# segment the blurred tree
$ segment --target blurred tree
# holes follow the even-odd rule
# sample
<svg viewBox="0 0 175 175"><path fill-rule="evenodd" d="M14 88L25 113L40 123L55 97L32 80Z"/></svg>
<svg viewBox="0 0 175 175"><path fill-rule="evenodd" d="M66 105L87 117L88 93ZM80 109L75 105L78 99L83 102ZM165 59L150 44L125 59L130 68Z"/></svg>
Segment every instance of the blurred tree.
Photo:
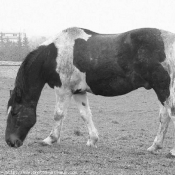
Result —
<svg viewBox="0 0 175 175"><path fill-rule="evenodd" d="M24 35L23 41L23 45L25 48L29 48L29 42L27 37L25 33Z"/></svg>
<svg viewBox="0 0 175 175"><path fill-rule="evenodd" d="M27 37L25 33L23 40L22 45L23 50L22 48L23 56L24 58L30 51L29 42Z"/></svg>
<svg viewBox="0 0 175 175"><path fill-rule="evenodd" d="M2 37L4 33L0 33L0 60L7 61L23 61L28 53L32 50L34 49L40 44L46 40L46 38L44 37L36 37L32 40L27 38L26 34L25 33L23 38L22 35L23 34L17 34L18 37L16 42L13 41L8 39L8 38L5 39Z"/></svg>

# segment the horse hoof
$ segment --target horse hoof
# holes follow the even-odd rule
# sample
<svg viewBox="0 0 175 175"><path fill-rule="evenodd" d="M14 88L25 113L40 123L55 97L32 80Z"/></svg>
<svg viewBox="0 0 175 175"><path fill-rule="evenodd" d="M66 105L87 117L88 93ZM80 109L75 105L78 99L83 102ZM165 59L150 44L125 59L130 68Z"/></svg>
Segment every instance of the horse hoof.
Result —
<svg viewBox="0 0 175 175"><path fill-rule="evenodd" d="M175 155L173 155L170 153L169 152L166 156L166 158L173 159L175 158Z"/></svg>
<svg viewBox="0 0 175 175"><path fill-rule="evenodd" d="M42 146L49 146L53 145L49 143L44 141L42 141L38 143Z"/></svg>
<svg viewBox="0 0 175 175"><path fill-rule="evenodd" d="M156 151L155 147L152 146L148 148L147 151L151 153L154 153Z"/></svg>
<svg viewBox="0 0 175 175"><path fill-rule="evenodd" d="M155 154L156 151L160 149L162 149L162 147L158 145L154 145L156 146L152 146L147 149L148 152Z"/></svg>
<svg viewBox="0 0 175 175"><path fill-rule="evenodd" d="M86 145L90 147L94 147L97 148L96 142L98 141L98 138L94 138L96 139L89 139Z"/></svg>
<svg viewBox="0 0 175 175"><path fill-rule="evenodd" d="M89 147L92 147L97 148L97 145L93 144L92 142L88 141L86 145Z"/></svg>

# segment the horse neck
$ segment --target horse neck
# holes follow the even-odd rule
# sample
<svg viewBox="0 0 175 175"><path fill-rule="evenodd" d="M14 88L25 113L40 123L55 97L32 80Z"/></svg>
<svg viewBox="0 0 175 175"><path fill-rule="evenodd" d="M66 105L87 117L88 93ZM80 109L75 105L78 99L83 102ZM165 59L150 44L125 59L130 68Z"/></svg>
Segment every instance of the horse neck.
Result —
<svg viewBox="0 0 175 175"><path fill-rule="evenodd" d="M43 47L41 51L35 58L30 66L27 70L24 68L28 66L28 63L24 64L17 76L16 82L18 82L15 84L21 84L23 85L22 90L23 88L23 96L24 100L31 104L33 102L37 104L42 90L46 82L47 83L48 83L51 88L54 88L54 86L60 86L61 84L60 78L58 72L57 74L56 69L57 61L56 63L57 53L57 49L53 43L47 46L41 46Z"/></svg>
<svg viewBox="0 0 175 175"><path fill-rule="evenodd" d="M29 86L28 91L27 95L26 93L24 97L28 102L32 102L36 104L37 105L39 98L41 94L43 88L46 82L45 83L42 79L38 81L33 81L33 83Z"/></svg>
<svg viewBox="0 0 175 175"><path fill-rule="evenodd" d="M27 75L23 76L17 76L16 83L16 88L21 90L22 101L27 104L31 104L30 103L37 105L39 98L41 94L41 92L46 82L41 73L43 70L42 71L41 67L36 67L35 69L34 65L32 68L31 66L29 73Z"/></svg>

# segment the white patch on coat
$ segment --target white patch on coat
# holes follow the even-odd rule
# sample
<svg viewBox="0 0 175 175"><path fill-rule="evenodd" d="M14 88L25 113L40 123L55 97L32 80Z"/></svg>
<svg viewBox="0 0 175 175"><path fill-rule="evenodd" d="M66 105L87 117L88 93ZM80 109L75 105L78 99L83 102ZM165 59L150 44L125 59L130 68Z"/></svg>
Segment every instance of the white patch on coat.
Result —
<svg viewBox="0 0 175 175"><path fill-rule="evenodd" d="M81 89L84 90L89 89L89 88L86 82L86 77L85 73L80 72L73 64L73 52L75 41L75 40L79 38L86 40L92 36L87 34L81 29L77 28L73 27L75 28L69 28L65 30L62 31L54 42L56 47L58 48L57 65L56 71L59 73L62 84L63 87L72 89L73 90Z"/></svg>
<svg viewBox="0 0 175 175"><path fill-rule="evenodd" d="M75 101L80 112L82 118L85 122L87 125L87 126L89 133L89 138L87 144L87 146L95 146L96 148L96 143L98 140L98 132L94 124L92 119L92 115L89 104L86 92L85 94L79 94L73 95L73 97Z"/></svg>
<svg viewBox="0 0 175 175"><path fill-rule="evenodd" d="M169 89L170 91L170 95L164 104L168 114L172 120L175 128L175 115L173 111L174 111L175 105L175 34L169 32L163 31L162 30L162 35L161 35L164 41L164 44L166 57L165 61L162 64L162 66L168 71L171 81L170 80L170 85ZM175 156L175 144L173 148L170 152L171 155ZM157 141L155 140L155 142L159 142ZM162 141L163 143L163 140Z"/></svg>
<svg viewBox="0 0 175 175"><path fill-rule="evenodd" d="M160 119L159 130L158 128L157 136L156 136L152 145L152 146L147 149L150 152L154 152L163 147L163 143L165 136L165 135L167 131L168 126L170 121L170 119L167 108L165 106L161 105L160 107L160 111L159 115Z"/></svg>
<svg viewBox="0 0 175 175"><path fill-rule="evenodd" d="M83 39L87 41L87 40L92 36L87 34L81 29L76 27L72 27L65 30L64 30L54 37L53 37L49 39L40 45L48 45L52 43L54 43L58 50L57 62L57 66L56 71L59 73L62 84L62 85L64 88L68 88L74 91L78 90L76 89L81 89L82 91L86 90L90 92L91 91L89 87L86 82L86 74L81 72L73 65L73 52L75 41L77 38Z"/></svg>
<svg viewBox="0 0 175 175"><path fill-rule="evenodd" d="M55 142L60 143L61 133L63 122L64 117L67 115L67 110L70 103L72 94L71 94L70 90L57 87L55 87L56 101L55 110L54 115L55 125L52 130L49 136L43 140L44 145L45 144L50 145Z"/></svg>
<svg viewBox="0 0 175 175"><path fill-rule="evenodd" d="M175 106L175 34L174 34L170 32L165 31L161 31L162 34L161 35L163 39L164 43L166 59L165 60L162 64L162 65L168 72L170 76L171 80L169 90L170 88L170 97L167 99L166 104L166 105L171 106L169 107Z"/></svg>

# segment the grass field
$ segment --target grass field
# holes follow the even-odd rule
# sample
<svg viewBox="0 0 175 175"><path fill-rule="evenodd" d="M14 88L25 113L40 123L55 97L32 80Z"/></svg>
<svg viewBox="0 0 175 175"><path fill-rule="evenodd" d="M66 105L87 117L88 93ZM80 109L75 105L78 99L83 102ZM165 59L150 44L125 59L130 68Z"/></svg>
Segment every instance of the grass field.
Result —
<svg viewBox="0 0 175 175"><path fill-rule="evenodd" d="M30 132L22 147L16 149L8 147L5 142L4 137L6 122L6 107L9 96L9 90L13 88L14 80L18 66L1 66L0 75L0 92L1 96L0 107L0 157L0 174L11 174L15 173L22 174L52 174L105 175L160 175L171 175L175 174L175 159L167 159L166 155L173 146L174 132L172 123L171 122L165 140L163 149L156 154L149 154L146 150L152 143L155 137L159 123L158 112L159 114L159 104L156 96L152 90L148 91L140 89L123 96L110 98L97 96L89 94L89 100L93 115L94 122L99 132L100 139L96 148L90 148L86 146L88 135L87 129L81 118L79 113L73 101L68 111L68 116L65 118L61 141L60 145L55 144L52 146L42 146L39 144L41 140L47 137L51 130L54 123L53 117L53 113L55 102L55 98L54 91L46 85L41 95L37 110L37 123Z"/></svg>

